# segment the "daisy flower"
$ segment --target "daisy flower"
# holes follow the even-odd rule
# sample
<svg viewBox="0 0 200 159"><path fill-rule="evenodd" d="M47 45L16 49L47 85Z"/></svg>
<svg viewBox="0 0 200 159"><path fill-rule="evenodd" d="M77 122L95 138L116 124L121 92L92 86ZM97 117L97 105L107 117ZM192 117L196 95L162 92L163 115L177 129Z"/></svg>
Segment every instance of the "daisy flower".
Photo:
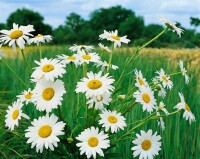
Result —
<svg viewBox="0 0 200 159"><path fill-rule="evenodd" d="M161 136L156 134L158 133L156 131L153 135L151 128L147 133L141 130L140 133L141 134L136 134L137 138L131 142L137 146L133 146L131 150L133 150L133 157L135 157L139 156L140 159L153 159L154 157L154 156L158 155L158 153L161 149L161 142L158 141L161 140Z"/></svg>
<svg viewBox="0 0 200 159"><path fill-rule="evenodd" d="M101 71L104 71L104 69L109 67L109 65L105 60L104 62L100 61L96 63L96 66L99 67L99 66L102 67ZM110 67L111 68L114 70L117 70L118 68L118 66L111 64Z"/></svg>
<svg viewBox="0 0 200 159"><path fill-rule="evenodd" d="M6 111L7 113L5 117L6 118L5 123L6 127L8 127L12 132L14 129L14 127L19 125L19 119L20 121L22 117L27 118L25 119L29 119L29 118L26 114L22 113L22 107L23 105L21 101L18 100L16 101L11 105L13 106L9 106L7 111Z"/></svg>
<svg viewBox="0 0 200 159"><path fill-rule="evenodd" d="M48 113L46 116L40 117L38 119L34 119L31 123L33 125L27 128L29 129L26 129L25 137L28 138L27 143L32 143L31 148L36 147L36 151L42 153L44 148L46 149L50 149L49 148L53 151L54 151L54 147L57 147L60 140L57 136L64 135L64 128L66 124L62 121L58 122L58 117L56 117L53 113L50 117Z"/></svg>
<svg viewBox="0 0 200 159"><path fill-rule="evenodd" d="M17 97L21 102L25 102L27 104L30 102L32 102L32 97L33 93L30 88L28 90L24 90L21 95L18 95Z"/></svg>
<svg viewBox="0 0 200 159"><path fill-rule="evenodd" d="M107 52L111 52L111 51L108 47L103 45L104 44L99 43L98 45L101 49L102 50Z"/></svg>
<svg viewBox="0 0 200 159"><path fill-rule="evenodd" d="M101 97L92 96L94 97L89 98L89 100L87 102L88 106L89 104L88 108L93 108L94 105L94 109L99 110L97 109L101 110L104 109L104 105L109 105L109 103L113 100L110 98L110 94L106 93L101 95L99 96Z"/></svg>
<svg viewBox="0 0 200 159"><path fill-rule="evenodd" d="M139 72L136 68L134 71L135 73L135 78L136 76L135 80L136 80L135 86L139 88L142 86L148 86L148 84L145 78L144 79L141 71L140 69Z"/></svg>
<svg viewBox="0 0 200 159"><path fill-rule="evenodd" d="M153 109L157 108L155 107L156 105L156 99L154 97L154 93L151 89L150 87L145 87L143 86L139 88L139 90L134 93L133 96L134 97L136 98L136 102L138 102L143 105L143 111L147 110L147 111L151 113L153 110Z"/></svg>
<svg viewBox="0 0 200 159"><path fill-rule="evenodd" d="M187 76L187 71L183 66L183 61L180 60L179 62L179 66L181 70L182 75L186 78L185 79L186 84L188 84L190 79L188 75Z"/></svg>
<svg viewBox="0 0 200 159"><path fill-rule="evenodd" d="M76 67L79 65L79 59L78 54L74 54L70 56L62 54L63 55L58 55L58 60L60 60L60 62L64 65L71 63L74 63Z"/></svg>
<svg viewBox="0 0 200 159"><path fill-rule="evenodd" d="M155 72L160 76L156 77L161 81L164 88L166 87L170 89L170 91L173 87L173 84L171 80L170 81L170 76L169 76L166 74L165 73L163 69L161 67L160 73L159 71Z"/></svg>
<svg viewBox="0 0 200 159"><path fill-rule="evenodd" d="M60 81L62 80L56 80L55 82L43 80L42 81L37 83L35 89L33 90L33 94L32 99L34 103L35 101L36 108L37 110L42 111L46 110L47 113L51 112L52 110L56 108L62 104L61 102L63 99L63 94L66 93L64 86L64 82Z"/></svg>
<svg viewBox="0 0 200 159"><path fill-rule="evenodd" d="M181 102L177 104L174 108L181 110L181 109L185 110L184 115L183 113L183 118L186 118L184 119L189 120L190 125L192 121L193 123L195 121L195 117L191 111L189 106L185 101L184 97L182 93L179 93L179 96L181 100Z"/></svg>
<svg viewBox="0 0 200 159"><path fill-rule="evenodd" d="M162 117L159 117L158 121L156 122L158 122L158 126L160 126L163 132L165 129L165 124ZM160 116L160 112L156 112L156 115L159 116Z"/></svg>
<svg viewBox="0 0 200 159"><path fill-rule="evenodd" d="M43 43L52 41L52 36L50 35L45 35L39 34L33 38L29 39L28 43L30 44L33 43L37 44L38 47L39 45L39 43Z"/></svg>
<svg viewBox="0 0 200 159"><path fill-rule="evenodd" d="M102 149L108 149L106 148L110 147L110 143L109 136L102 131L98 131L100 130L97 128L91 127L86 129L82 132L81 133L76 139L80 141L80 142L76 144L78 148L79 146L80 152L81 155L85 153L87 156L87 158L90 158L92 155L94 159L96 159L97 154L98 154L103 157L104 155Z"/></svg>
<svg viewBox="0 0 200 159"><path fill-rule="evenodd" d="M35 63L39 65L39 66L35 68L34 72L32 73L31 77L37 80L39 80L43 78L43 77L47 80L54 81L54 78L62 77L66 72L66 70L64 68L65 66L59 63L59 61L55 59L50 59L44 58L43 60L42 58L40 62L36 61L34 61Z"/></svg>
<svg viewBox="0 0 200 159"><path fill-rule="evenodd" d="M80 64L86 63L87 64L91 63L89 62L94 62L95 63L99 62L100 58L98 54L94 53L90 53L86 54L85 52L79 52L78 56Z"/></svg>
<svg viewBox="0 0 200 159"><path fill-rule="evenodd" d="M105 29L104 32L104 33L100 35L99 36L102 41L102 39L106 39L106 40L114 42L114 48L118 47L116 46L120 47L121 45L121 43L126 43L127 45L130 41L131 40L127 39L127 36L119 37L118 34L118 30L113 31L109 32L108 33Z"/></svg>
<svg viewBox="0 0 200 159"><path fill-rule="evenodd" d="M24 49L25 45L25 41L28 41L29 40L29 36L33 36L33 35L29 33L35 31L33 27L33 25L23 26L18 26L18 24L13 23L13 29L9 30L1 30L0 33L2 33L2 35L0 35L0 41L5 44L10 43L7 45L12 46L16 46L16 44L21 48L19 49Z"/></svg>
<svg viewBox="0 0 200 159"><path fill-rule="evenodd" d="M109 94L111 93L109 92L114 90L114 87L111 85L114 81L115 80L110 77L108 77L108 73L102 76L102 72L100 70L100 72L95 74L92 72L87 73L87 79L85 76L83 79L82 78L80 83L79 81L76 87L76 93L81 93L79 92L86 93L86 97L91 98L94 96L98 98L99 100L100 96L101 96L106 93Z"/></svg>
<svg viewBox="0 0 200 159"><path fill-rule="evenodd" d="M95 48L92 46L82 45L78 45L74 44L74 46L70 47L69 50L73 52L78 52L76 53L83 52L84 51L89 52L93 49Z"/></svg>
<svg viewBox="0 0 200 159"><path fill-rule="evenodd" d="M158 91L158 96L162 97L163 99L166 95L166 92L162 85L160 83L159 85L159 81L156 76L155 79L154 77L152 81L155 87L154 88L155 91Z"/></svg>
<svg viewBox="0 0 200 159"><path fill-rule="evenodd" d="M112 131L110 132L115 133L120 129L124 130L124 126L125 127L127 126L125 121L126 119L120 114L122 113L117 113L116 111L104 110L103 110L101 115L100 113L100 117L101 119L99 120L99 124L101 124L103 128L104 127L105 127L105 131L108 132L109 130L110 128L111 130Z"/></svg>
<svg viewBox="0 0 200 159"><path fill-rule="evenodd" d="M181 34L185 31L182 29L177 27L176 24L178 23L169 21L163 17L160 17L160 21L166 25L164 26L166 26L172 30L172 31L177 33L179 36L180 38L181 36Z"/></svg>

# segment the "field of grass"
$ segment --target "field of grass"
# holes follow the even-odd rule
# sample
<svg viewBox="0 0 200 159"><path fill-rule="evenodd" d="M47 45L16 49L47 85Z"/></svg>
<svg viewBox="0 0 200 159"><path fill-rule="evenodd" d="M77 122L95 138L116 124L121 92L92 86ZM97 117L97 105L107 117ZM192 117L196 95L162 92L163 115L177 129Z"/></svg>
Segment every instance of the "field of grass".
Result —
<svg viewBox="0 0 200 159"><path fill-rule="evenodd" d="M173 116L167 117L164 120L166 124L166 130L162 131L158 125L156 120L148 121L147 123L136 129L136 133L142 130L152 129L162 135L162 149L156 158L169 159L196 159L200 158L200 132L200 125L199 121L200 117L200 81L199 83L200 75L200 49L186 50L154 49L144 49L139 56L137 55L127 69L119 86L120 90L113 95L113 99L116 99L119 94L126 94L135 84L134 74L133 70L136 68L142 71L144 77L145 77L149 83L155 75L156 70L163 68L168 74L178 72L178 63L179 59L183 60L191 80L188 85L185 84L182 75L173 76L174 87L172 91L167 90L167 97L163 100L169 112L172 112L175 105L180 102L178 92L182 92L184 94L185 98L196 118L196 122L190 124L182 118L183 112ZM74 143L68 144L66 138L62 138L61 142L55 152L45 151L44 154L37 154L26 141L23 130L26 129L30 121L26 120L21 120L19 127L12 132L8 131L4 126L5 116L5 111L10 104L15 100L17 95L25 89L24 87L16 78L2 63L0 66L0 139L0 158L7 158L11 159L24 158L73 158L73 155L80 153L75 149L74 151ZM74 128L74 123L77 122L72 119L76 117L77 109L77 105L84 102L83 95L80 94L80 99L78 102L78 96L74 91L77 83L82 77L82 67L74 71L72 65L68 65L66 74L63 79L64 80L67 92L64 96L64 100L61 109L66 121L68 121L70 128ZM29 82L30 74L26 69L25 65L20 55L16 58L12 51L7 48L3 48L3 51L7 53L9 58L4 59L22 79L27 83L29 87L34 88L33 84ZM122 49L117 49L113 57L113 63L120 68L116 71L111 71L111 75L117 80L118 79L126 61L133 53L133 48L124 48ZM124 159L128 159L132 158L132 153L131 148L133 145L130 139L126 141L123 141L114 148L107 152L108 156L115 149L119 154L114 158ZM68 54L67 47L65 46L53 46L49 47L43 47L43 56L50 58L50 57L54 58L59 54ZM141 105L137 104L130 112L126 114L127 123L132 123L143 118L148 114L142 112ZM37 47L33 47L25 49L25 54L31 67L35 67L34 60L39 60L39 52ZM43 114L33 110L33 105L24 106L24 109L30 116L32 120L35 116ZM116 100L109 107L114 110L122 101ZM134 99L131 99L128 103L124 105L124 109L134 103ZM89 65L88 70L98 71L93 65ZM63 145L67 145L71 153L66 152ZM108 54L104 54L103 59L108 61ZM134 124L128 126L129 129L134 126ZM162 100L161 98L157 98L158 102Z"/></svg>

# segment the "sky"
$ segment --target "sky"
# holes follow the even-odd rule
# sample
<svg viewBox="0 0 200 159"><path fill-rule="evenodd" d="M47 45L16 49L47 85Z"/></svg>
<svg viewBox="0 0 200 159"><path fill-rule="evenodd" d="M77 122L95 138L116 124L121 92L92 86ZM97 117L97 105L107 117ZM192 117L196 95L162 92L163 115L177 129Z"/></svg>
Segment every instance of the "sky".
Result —
<svg viewBox="0 0 200 159"><path fill-rule="evenodd" d="M44 17L44 22L51 25L55 28L60 25L64 23L66 16L70 14L71 12L75 12L81 15L85 19L89 19L90 13L96 9L103 8L108 8L112 6L120 5L128 9L132 10L138 15L144 17L145 23L147 25L153 23L159 23L158 18L162 16L170 20L180 22L183 27L190 28L194 28L190 26L190 17L196 17L200 18L200 0L0 0L0 22L5 23L9 15L17 9L25 7L32 10L37 11Z"/></svg>

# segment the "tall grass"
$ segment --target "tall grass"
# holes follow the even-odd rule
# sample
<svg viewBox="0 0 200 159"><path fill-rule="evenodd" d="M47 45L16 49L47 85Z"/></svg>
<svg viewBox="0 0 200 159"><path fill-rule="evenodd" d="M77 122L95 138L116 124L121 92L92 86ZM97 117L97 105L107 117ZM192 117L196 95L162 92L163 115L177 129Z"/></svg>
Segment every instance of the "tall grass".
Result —
<svg viewBox="0 0 200 159"><path fill-rule="evenodd" d="M200 68L190 68L190 61L187 61L186 66L191 69L188 70L191 80L189 84L185 86L184 79L181 75L173 76L174 87L172 91L167 91L167 97L163 100L167 108L171 112L173 108L180 100L177 92L183 92L185 98L196 118L196 122L190 125L182 117L182 112L174 116L166 117L164 120L166 124L166 130L162 131L158 125L156 120L147 123L136 129L136 133L142 130L152 129L162 135L162 149L159 156L156 158L171 159L195 159L200 158L200 143L198 142L200 139L200 126L199 122L200 116L200 97L199 99L200 92L197 87L198 83L198 72L194 69L200 69ZM63 149L62 145L67 143L66 138L63 138L56 152L45 151L43 155L38 155L35 151L35 149L31 150L30 145L26 144L26 140L23 132L29 124L27 120L23 120L20 123L20 127L13 132L9 132L4 125L5 117L5 111L10 104L15 100L17 95L22 91L26 89L5 66L0 65L0 116L1 114L0 123L0 158L63 158L59 155L68 155L68 158L74 158L68 154L59 154L59 149ZM126 94L134 85L135 81L133 69L140 69L149 83L155 74L155 71L163 68L168 73L178 72L178 58L172 61L167 58L153 52L140 56L136 56L131 65L127 68L119 87L121 91L114 93L113 98L116 99L119 94ZM76 122L82 123L81 122L80 112L78 110L77 105L84 106L84 97L80 93L79 97L74 91L77 83L82 77L82 68L77 69L71 65L67 65L67 73L63 79L66 87L67 93L64 97L63 104L61 108L62 113L71 128L73 129ZM133 53L130 49L124 49L115 52L112 63L120 67L118 71L111 71L111 75L115 78L116 82L119 79L120 73L123 69L125 63ZM6 59L6 61L27 84L29 87L34 88L33 84L29 82L30 74L26 69L24 62L20 59ZM132 158L132 153L131 149L132 145L131 140L123 141L113 149L120 153L114 158L128 159ZM126 114L127 123L132 123L137 120L139 120L146 116L142 111L141 105L137 104L130 112ZM58 54L69 54L65 46L58 47L47 47L43 48L43 57L54 57ZM31 49L26 55L31 67L35 67L34 60L39 60L39 53L37 49ZM24 107L25 112L29 114L32 120L36 116L43 114L33 110L33 105L30 104ZM108 107L111 109L115 109L122 101L116 100ZM88 71L95 71L99 70L90 64L88 67ZM129 103L124 105L124 110L134 102L132 98ZM108 61L108 55L104 54L102 58ZM107 154L107 158L109 158L109 153L112 153L112 149ZM157 98L157 102L161 101L161 98ZM133 123L129 128L134 127ZM78 113L80 118L76 118ZM88 126L91 124L87 122Z"/></svg>

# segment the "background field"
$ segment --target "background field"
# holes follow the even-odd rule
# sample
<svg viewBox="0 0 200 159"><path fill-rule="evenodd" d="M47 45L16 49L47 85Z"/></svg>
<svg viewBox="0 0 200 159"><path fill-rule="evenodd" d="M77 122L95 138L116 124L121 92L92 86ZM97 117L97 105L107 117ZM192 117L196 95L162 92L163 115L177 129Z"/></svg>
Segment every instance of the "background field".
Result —
<svg viewBox="0 0 200 159"><path fill-rule="evenodd" d="M157 158L170 159L196 159L200 158L200 143L198 142L200 139L200 127L199 123L200 115L200 97L200 85L199 81L200 75L199 73L200 69L200 49L194 49L174 50L168 49L144 49L139 56L137 56L126 71L126 73L120 85L123 89L112 97L115 98L120 94L126 94L133 86L135 82L133 69L137 68L142 70L143 74L149 83L155 74L155 71L161 68L167 71L165 72L172 73L179 71L178 66L178 60L182 59L188 70L189 75L191 79L190 83L187 85L184 84L184 79L181 75L173 76L174 88L172 91L167 91L167 96L164 100L169 111L172 112L174 107L180 100L178 96L178 92L183 92L184 96L196 118L196 122L190 125L182 117L182 112L177 115L163 119L166 123L166 130L162 131L157 125L157 121L151 121L137 129L136 133L141 129L152 129L162 135L162 150ZM50 156L57 159L60 151L52 152L45 151L43 155L36 154L35 149L31 150L29 145L25 144L26 142L23 131L28 125L28 121L23 119L20 123L20 128L17 128L14 132L10 132L4 127L5 114L5 110L16 98L19 93L25 89L12 73L2 65L0 65L0 130L0 158L47 158ZM75 74L70 65L67 68L67 73L64 78L68 94L64 95L64 99L62 107L62 111L71 127L72 129L74 125L74 121L72 119L77 113L76 107L78 103L77 99L77 95L73 93L76 85L76 81ZM7 53L8 57L5 61L19 74L22 79L28 83L31 88L34 86L29 82L30 75L26 69L20 55L15 55L13 53L11 49L4 47L3 51ZM134 48L120 48L122 49L117 49L113 57L113 64L119 66L119 70L115 71L111 71L111 75L117 80L124 66L125 61L133 54ZM42 48L44 57L55 57L59 54L69 54L66 46L46 46ZM128 159L132 158L132 151L129 149L133 146L130 140L129 141L120 143L116 148L119 153L118 158L124 159ZM137 105L126 115L127 123L130 123L141 119L147 115L146 113L142 113L141 105ZM35 67L34 60L39 60L38 47L28 47L25 51L31 67ZM41 113L33 111L33 105L27 105L24 109L32 118L36 115L41 115ZM75 71L78 79L82 78L82 67ZM62 145L67 143L66 139L63 139L59 146L58 150L62 150ZM117 101L110 106L113 110L121 101ZM92 65L90 65L88 70L98 70ZM108 60L108 54L104 54L103 59ZM84 100L81 94L79 103L84 102ZM61 154L64 155L69 155L68 158L73 158L71 154ZM135 100L131 100L129 104L133 103ZM18 56L17 60L14 56ZM158 98L158 102L162 99ZM130 127L134 127L133 123ZM129 105L125 105L126 108Z"/></svg>

